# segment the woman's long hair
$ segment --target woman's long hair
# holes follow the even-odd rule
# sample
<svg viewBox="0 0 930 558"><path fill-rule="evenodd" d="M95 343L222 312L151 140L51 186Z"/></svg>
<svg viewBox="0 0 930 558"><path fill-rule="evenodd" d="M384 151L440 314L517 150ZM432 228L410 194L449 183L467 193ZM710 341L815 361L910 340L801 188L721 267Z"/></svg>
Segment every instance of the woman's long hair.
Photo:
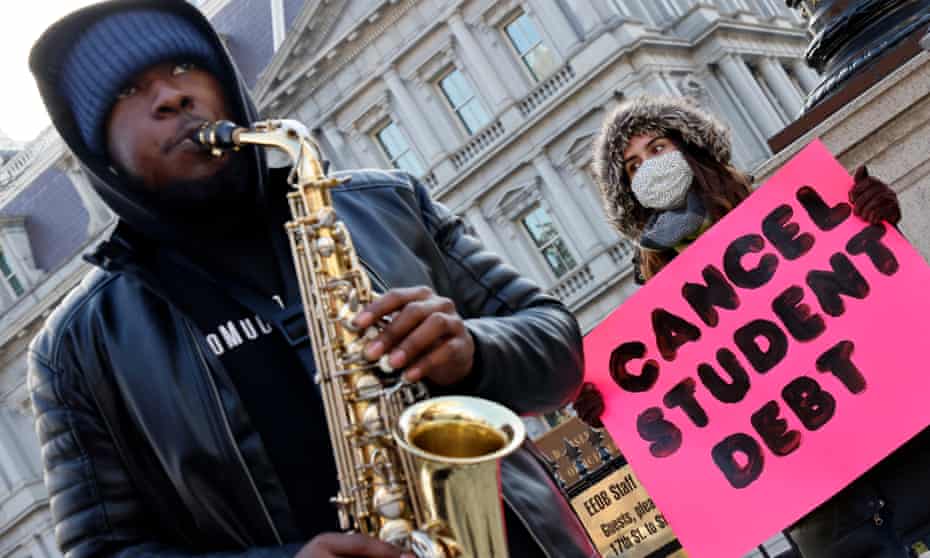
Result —
<svg viewBox="0 0 930 558"><path fill-rule="evenodd" d="M678 138L669 137L681 152L694 173L692 186L700 196L711 222L715 223L751 194L751 179L730 165L722 164L701 149L686 144ZM676 254L674 250L658 251L640 248L639 261L641 277L647 281L662 269ZM635 202L638 219L644 225L654 211Z"/></svg>

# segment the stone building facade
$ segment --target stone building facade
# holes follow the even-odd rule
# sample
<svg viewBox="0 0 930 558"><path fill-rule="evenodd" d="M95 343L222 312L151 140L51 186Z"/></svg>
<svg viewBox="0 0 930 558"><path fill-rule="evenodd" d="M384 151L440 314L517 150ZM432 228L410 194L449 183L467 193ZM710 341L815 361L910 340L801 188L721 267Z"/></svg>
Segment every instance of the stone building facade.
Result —
<svg viewBox="0 0 930 558"><path fill-rule="evenodd" d="M688 95L733 125L735 164L752 172L771 156L765 140L791 121L818 78L801 60L809 38L799 17L777 0L201 0L197 3L221 30L266 116L298 118L314 131L335 168L396 166L426 182L435 197L460 215L489 248L567 303L587 331L632 293L630 245L606 225L591 172L591 142L605 114L623 97L642 93ZM115 222L53 130L49 129L25 146L4 147L0 182L0 558L54 558L57 554L26 388L25 352L29 340L47 315L88 269L80 255L107 235Z"/></svg>

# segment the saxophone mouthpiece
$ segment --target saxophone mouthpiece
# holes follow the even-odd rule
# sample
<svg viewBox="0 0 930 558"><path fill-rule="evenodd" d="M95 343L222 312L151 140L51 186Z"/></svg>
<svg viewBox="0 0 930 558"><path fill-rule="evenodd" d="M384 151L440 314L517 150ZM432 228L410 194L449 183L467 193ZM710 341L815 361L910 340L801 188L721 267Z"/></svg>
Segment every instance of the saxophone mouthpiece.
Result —
<svg viewBox="0 0 930 558"><path fill-rule="evenodd" d="M231 150L238 150L239 146L239 133L243 128L228 120L221 120L214 122L205 122L191 133L190 138L197 144L210 151L214 156L219 157L225 152Z"/></svg>

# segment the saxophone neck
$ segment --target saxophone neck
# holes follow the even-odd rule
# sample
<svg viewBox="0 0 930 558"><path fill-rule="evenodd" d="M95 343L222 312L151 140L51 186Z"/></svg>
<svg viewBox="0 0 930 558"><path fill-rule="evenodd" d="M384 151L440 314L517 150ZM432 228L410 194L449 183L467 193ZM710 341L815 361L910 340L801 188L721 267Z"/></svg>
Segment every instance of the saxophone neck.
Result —
<svg viewBox="0 0 930 558"><path fill-rule="evenodd" d="M304 179L317 179L325 176L322 164L322 154L318 144L305 125L298 121L286 119L274 119L255 122L249 127L242 127L228 121L206 122L193 134L192 139L216 156L220 156L231 150L235 151L244 145L256 145L278 150L286 155L298 175Z"/></svg>

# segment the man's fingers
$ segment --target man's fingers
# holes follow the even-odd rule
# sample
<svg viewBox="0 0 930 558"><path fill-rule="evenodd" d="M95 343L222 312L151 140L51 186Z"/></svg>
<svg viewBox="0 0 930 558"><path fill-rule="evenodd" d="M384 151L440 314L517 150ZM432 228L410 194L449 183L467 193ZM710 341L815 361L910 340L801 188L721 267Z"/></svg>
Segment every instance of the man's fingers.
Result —
<svg viewBox="0 0 930 558"><path fill-rule="evenodd" d="M467 374L471 361L474 348L470 343L470 337L464 336L452 336L431 347L409 366L405 374L405 379L410 382L416 382L427 378L439 385L447 385L455 383L463 379Z"/></svg>
<svg viewBox="0 0 930 558"><path fill-rule="evenodd" d="M409 335L433 315L448 316L454 314L454 305L449 299L434 296L428 299L410 302L398 313L393 318L366 350L366 356L372 360L379 358L383 354L390 353L390 365L396 368L404 366L410 359L402 353L411 349L403 345ZM436 318L440 323L443 318Z"/></svg>
<svg viewBox="0 0 930 558"><path fill-rule="evenodd" d="M384 317L401 309L411 302L418 300L425 300L434 294L430 288L424 286L414 287L393 289L384 294L364 308L354 321L357 326L364 328L373 324Z"/></svg>
<svg viewBox="0 0 930 558"><path fill-rule="evenodd" d="M321 548L329 552L335 556L346 557L383 558L402 558L403 551L399 548L377 539L360 534L327 533L318 537Z"/></svg>
<svg viewBox="0 0 930 558"><path fill-rule="evenodd" d="M452 315L436 311L425 316L413 331L408 332L390 353L390 365L396 368L403 367L416 360L426 351L438 342L463 330L465 326L457 327L462 322Z"/></svg>

